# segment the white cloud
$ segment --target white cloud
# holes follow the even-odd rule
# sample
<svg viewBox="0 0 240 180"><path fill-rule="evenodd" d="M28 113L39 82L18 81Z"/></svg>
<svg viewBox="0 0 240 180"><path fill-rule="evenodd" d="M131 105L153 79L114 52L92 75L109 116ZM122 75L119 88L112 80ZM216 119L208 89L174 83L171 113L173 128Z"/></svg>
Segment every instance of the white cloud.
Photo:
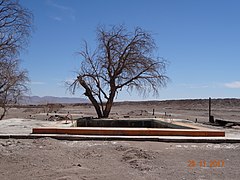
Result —
<svg viewBox="0 0 240 180"><path fill-rule="evenodd" d="M237 81L233 82L223 84L226 86L224 87L231 88L240 88L240 81Z"/></svg>
<svg viewBox="0 0 240 180"><path fill-rule="evenodd" d="M60 10L68 10L66 11L71 10L72 10L72 8L58 4L52 0L48 0L47 3L47 4L56 8Z"/></svg>
<svg viewBox="0 0 240 180"><path fill-rule="evenodd" d="M48 0L47 3L47 5L53 7L59 11L61 12L62 16L68 17L69 18L74 21L75 21L76 17L75 16L75 12L73 8L66 6L61 5L57 3L52 0ZM63 19L62 17L56 17L52 19L59 21Z"/></svg>
<svg viewBox="0 0 240 180"><path fill-rule="evenodd" d="M59 17L55 16L57 17L50 17L54 20L57 21L62 21L62 19L63 18Z"/></svg>
<svg viewBox="0 0 240 180"><path fill-rule="evenodd" d="M34 81L29 83L32 85L43 85L47 83L43 82Z"/></svg>

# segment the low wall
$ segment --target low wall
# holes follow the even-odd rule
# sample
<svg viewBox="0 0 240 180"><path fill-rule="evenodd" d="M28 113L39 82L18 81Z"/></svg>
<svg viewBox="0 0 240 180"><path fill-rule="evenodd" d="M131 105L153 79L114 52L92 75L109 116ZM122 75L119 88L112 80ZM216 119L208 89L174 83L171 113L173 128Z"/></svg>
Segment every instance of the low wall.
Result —
<svg viewBox="0 0 240 180"><path fill-rule="evenodd" d="M154 119L140 119L138 120L134 119L128 120L130 119L122 120L103 119L101 119L82 118L81 118L77 120L77 127L116 127L143 128L165 128L184 129L193 129L188 127L187 127L174 124L175 123L170 123Z"/></svg>

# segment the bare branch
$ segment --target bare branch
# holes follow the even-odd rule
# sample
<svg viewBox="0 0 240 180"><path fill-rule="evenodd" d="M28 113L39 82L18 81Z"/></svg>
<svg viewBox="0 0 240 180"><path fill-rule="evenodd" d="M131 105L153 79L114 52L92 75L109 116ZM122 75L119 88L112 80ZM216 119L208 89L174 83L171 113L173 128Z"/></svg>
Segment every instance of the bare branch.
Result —
<svg viewBox="0 0 240 180"><path fill-rule="evenodd" d="M28 38L30 35L32 31L32 25L33 17L31 12L21 6L17 0L2 0L0 3L0 58L8 56L14 56L18 55L20 50L21 50L26 46L28 42Z"/></svg>
<svg viewBox="0 0 240 180"><path fill-rule="evenodd" d="M4 117L6 110L8 104L13 104L17 103L19 99L22 95L28 91L28 88L27 83L29 80L27 76L27 72L23 70L19 70L19 61L17 60L6 60L4 61L0 61L0 85L1 83L0 90L0 107L4 110L2 115L1 115L0 119Z"/></svg>
<svg viewBox="0 0 240 180"><path fill-rule="evenodd" d="M136 28L133 32L128 32L124 26L120 25L121 26L114 26L108 30L102 26L97 29L98 48L91 54L85 41L84 49L80 53L83 59L78 77L78 81L81 87L86 90L85 95L93 102L95 109L99 109L98 103L102 106L102 112L98 116L108 117L113 103L114 98L118 91L125 87L130 90L136 90L143 93L153 91L153 94L158 94L159 88L165 86L168 78L165 74L165 69L166 61L153 56L153 51L157 48L150 33L147 32L140 28ZM106 101L104 110L103 107L103 98ZM79 81L80 76L82 82Z"/></svg>

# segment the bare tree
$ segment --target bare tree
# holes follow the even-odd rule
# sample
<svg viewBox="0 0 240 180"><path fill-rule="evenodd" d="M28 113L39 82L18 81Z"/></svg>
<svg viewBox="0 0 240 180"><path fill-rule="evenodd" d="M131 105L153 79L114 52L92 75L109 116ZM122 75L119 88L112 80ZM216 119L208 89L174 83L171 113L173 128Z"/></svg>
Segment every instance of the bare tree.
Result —
<svg viewBox="0 0 240 180"><path fill-rule="evenodd" d="M9 105L14 104L21 98L24 93L28 91L28 88L27 83L29 80L27 74L27 72L23 70L19 70L19 60L6 60L4 61L0 61L0 107L2 108L2 112L0 115L0 119L2 119L5 115L8 109Z"/></svg>
<svg viewBox="0 0 240 180"><path fill-rule="evenodd" d="M79 53L83 59L80 70L77 77L74 82L70 86L70 88L74 94L77 87L82 87L85 91L84 95L87 96L95 108L99 119L108 117L112 107L114 99L119 91L120 91L124 88L127 90L136 90L144 95L148 95L151 90L155 96L159 93L159 88L165 86L168 78L165 74L166 63L163 59L154 57L154 50L157 48L150 33L147 32L140 28L135 28L134 32L128 32L124 26L114 26L109 30L107 30L103 27L98 27L97 32L98 48L91 54L86 41L84 48Z"/></svg>
<svg viewBox="0 0 240 180"><path fill-rule="evenodd" d="M1 115L0 113L0 119L3 118L7 110L8 104L12 104L16 102L21 95L27 90L26 82L28 81L27 74L26 70L20 70L19 64L19 60L16 60L21 50L25 48L28 43L28 38L32 30L32 24L33 16L31 12L20 5L18 0L0 0L0 106L3 110Z"/></svg>

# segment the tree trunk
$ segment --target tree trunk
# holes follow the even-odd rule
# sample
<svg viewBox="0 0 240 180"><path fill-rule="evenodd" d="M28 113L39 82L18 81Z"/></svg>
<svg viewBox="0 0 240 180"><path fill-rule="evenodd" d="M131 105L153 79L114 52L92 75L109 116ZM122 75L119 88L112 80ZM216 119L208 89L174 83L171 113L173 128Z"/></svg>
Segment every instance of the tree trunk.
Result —
<svg viewBox="0 0 240 180"><path fill-rule="evenodd" d="M3 108L3 112L0 117L0 120L2 120L5 115L7 110L6 111L6 107L1 107Z"/></svg>
<svg viewBox="0 0 240 180"><path fill-rule="evenodd" d="M102 118L103 117L100 107L98 103L95 99L93 100L92 101L90 97L88 97L92 103L97 113L98 117L98 118Z"/></svg>
<svg viewBox="0 0 240 180"><path fill-rule="evenodd" d="M97 101L94 97L91 91L91 90L83 79L79 76L78 75L78 80L80 84L84 87L85 91L84 95L86 95L89 99L93 105L97 113L98 117L98 118L102 118L103 116L103 114L102 114L100 106Z"/></svg>
<svg viewBox="0 0 240 180"><path fill-rule="evenodd" d="M103 117L106 118L108 118L112 107L114 98L116 93L116 92L115 88L114 90L111 90L110 96L107 102L106 103L105 109L103 113Z"/></svg>
<svg viewBox="0 0 240 180"><path fill-rule="evenodd" d="M88 90L86 89L85 88L86 92L84 94L87 96L93 105L95 109L98 116L98 118L102 118L103 117L102 112L100 106L97 101L92 94L89 88Z"/></svg>
<svg viewBox="0 0 240 180"><path fill-rule="evenodd" d="M107 101L105 109L103 113L103 118L108 118L112 107L113 103L112 101Z"/></svg>

